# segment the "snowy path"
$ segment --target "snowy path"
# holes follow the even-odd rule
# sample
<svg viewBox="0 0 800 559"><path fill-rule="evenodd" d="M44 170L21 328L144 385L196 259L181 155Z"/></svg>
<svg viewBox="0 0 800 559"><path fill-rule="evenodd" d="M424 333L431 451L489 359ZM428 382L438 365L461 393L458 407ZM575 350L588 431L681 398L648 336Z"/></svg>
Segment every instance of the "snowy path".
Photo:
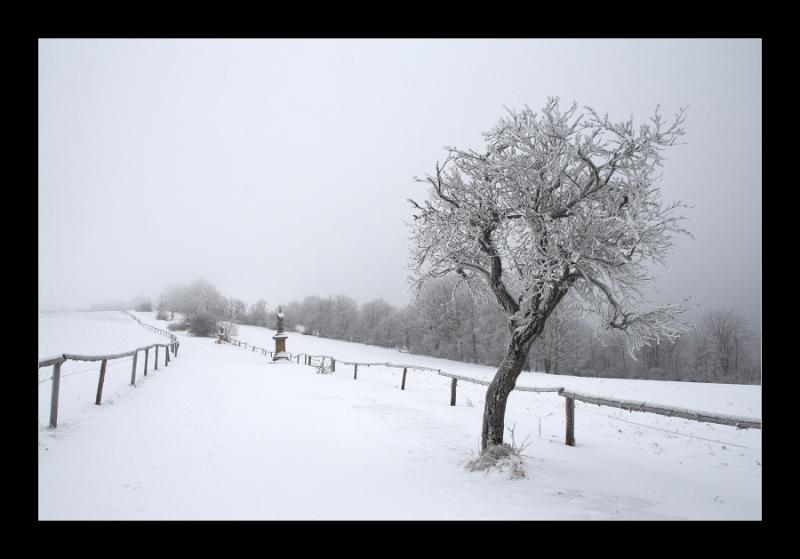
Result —
<svg viewBox="0 0 800 559"><path fill-rule="evenodd" d="M457 462L467 457L475 435L446 422L418 437L419 429L434 421L413 405L413 394L405 392L401 403L396 390L313 373L313 369L296 365L268 366L263 359L231 346L215 346L207 340L187 340L182 349L185 353L165 370L154 373L134 397L120 399L66 433L60 433L47 444L48 449L41 461L40 511L42 518L418 518L475 517L470 501L488 499L488 503L474 502L485 516L526 517L524 502L510 494L492 497L488 487L477 495L467 489L481 477L465 475ZM453 470L451 479L430 476L431 468ZM457 414L466 410L445 408ZM436 421L447 420L444 412Z"/></svg>
<svg viewBox="0 0 800 559"><path fill-rule="evenodd" d="M519 423L518 432L533 433L533 444L526 450L528 479L511 481L499 474L468 473L462 466L479 444L482 389L465 390L460 398L473 399L474 405L447 406L448 394L441 378L414 376L405 392L380 371L360 371L357 382L347 370L323 376L302 365L268 365L264 357L237 347L214 344L211 340L183 337L179 357L105 406L88 406L56 432L40 430L39 475L39 510L41 519L562 519L761 518L760 434L698 424L693 433L687 430L688 422L639 414L614 415L594 406L578 407L578 448L563 446L562 398L544 395L517 401L509 420ZM677 426L686 434L739 444L743 449L664 432ZM551 414L542 438L536 438L537 420Z"/></svg>

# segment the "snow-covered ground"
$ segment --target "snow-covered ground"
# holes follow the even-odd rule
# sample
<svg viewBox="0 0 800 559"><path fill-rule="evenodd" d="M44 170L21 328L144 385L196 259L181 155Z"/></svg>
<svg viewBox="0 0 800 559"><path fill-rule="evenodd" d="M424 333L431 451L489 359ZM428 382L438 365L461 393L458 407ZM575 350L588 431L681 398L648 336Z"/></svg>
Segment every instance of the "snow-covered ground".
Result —
<svg viewBox="0 0 800 559"><path fill-rule="evenodd" d="M139 373L136 387L122 386L107 404L93 406L97 374L81 374L65 379L61 388L82 376L91 377L82 405L73 407L55 432L44 427L49 407L49 381L39 385L39 514L42 519L761 519L761 432L576 403L576 447L564 446L564 400L555 394L512 393L506 426L514 426L518 445L527 437L525 480L510 480L505 473L470 473L462 465L478 448L485 387L459 381L457 407L449 406L449 380L428 371L409 371L405 391L399 390L401 370L380 367L360 368L354 381L352 366L338 365L335 375L317 375L313 367L293 364L271 365L260 353L178 333L182 343L178 358L143 379ZM523 372L519 385L564 386L583 392L760 418L761 387L572 377ZM121 352L143 344L137 336L161 341L120 313L118 322L102 313L63 313L40 316L40 358L63 352L91 352L77 343L106 348L119 342ZM331 355L344 360L418 364L477 378L490 378L492 368L290 333L287 351ZM240 325L238 338L269 349L274 331ZM150 313L137 313L144 320L164 328ZM128 340L122 332L124 319L133 326ZM130 378L130 361L119 376Z"/></svg>
<svg viewBox="0 0 800 559"><path fill-rule="evenodd" d="M39 360L65 353L88 355L119 353L152 343L163 343L165 338L137 325L135 321L120 311L99 311L95 312L61 312L55 313L43 312L39 314L38 348ZM168 323L153 320L152 322L164 325Z"/></svg>
<svg viewBox="0 0 800 559"><path fill-rule="evenodd" d="M38 356L39 360L67 353L83 355L105 355L125 352L154 343L165 343L166 337L149 331L121 312L113 311L97 311L99 312L39 313ZM68 429L73 421L88 413L96 412L95 400L100 368L100 362L67 361L62 364L58 416L60 428ZM129 394L132 363L132 357L107 361L103 392L103 403L113 404L118 396ZM40 429L49 424L52 367L39 368L38 412ZM144 354L140 352L137 364L137 378L142 375L144 364ZM153 369L154 352L150 351L148 372ZM163 367L163 347L159 352L159 368Z"/></svg>

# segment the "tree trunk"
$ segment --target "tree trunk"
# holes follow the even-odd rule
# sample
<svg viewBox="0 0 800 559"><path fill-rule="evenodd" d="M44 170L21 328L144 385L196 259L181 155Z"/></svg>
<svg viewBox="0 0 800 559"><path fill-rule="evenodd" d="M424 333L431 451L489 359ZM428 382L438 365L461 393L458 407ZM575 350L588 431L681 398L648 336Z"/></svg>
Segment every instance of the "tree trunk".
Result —
<svg viewBox="0 0 800 559"><path fill-rule="evenodd" d="M503 443L505 413L508 397L515 386L516 381L528 356L531 345L536 336L532 336L526 341L522 341L513 335L506 353L495 376L487 390L485 402L481 441L481 451L485 450L489 445L499 445Z"/></svg>
<svg viewBox="0 0 800 559"><path fill-rule="evenodd" d="M473 324L472 337L471 335L472 347L472 354L473 362L477 363L478 361L477 340L474 328L476 327Z"/></svg>

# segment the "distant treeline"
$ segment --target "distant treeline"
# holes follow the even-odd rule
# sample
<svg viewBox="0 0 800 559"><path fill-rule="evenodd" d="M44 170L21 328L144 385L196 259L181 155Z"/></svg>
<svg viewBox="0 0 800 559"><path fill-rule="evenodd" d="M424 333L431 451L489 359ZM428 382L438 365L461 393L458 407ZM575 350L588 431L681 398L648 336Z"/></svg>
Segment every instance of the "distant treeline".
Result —
<svg viewBox="0 0 800 559"><path fill-rule="evenodd" d="M140 295L130 300L124 301L123 300L107 301L91 305L88 308L89 311L117 311L134 309L135 311L148 312L153 310L152 302L150 298L143 295Z"/></svg>
<svg viewBox="0 0 800 559"><path fill-rule="evenodd" d="M575 307L565 300L549 319L544 333L531 349L528 370L583 376L732 383L760 384L760 341L744 319L732 310L708 312L694 329L673 343L666 342L642 349L635 360L629 355L621 333L595 328ZM340 295L325 298L313 296L283 304L286 328L322 337L408 350L414 353L491 366L498 366L504 355L509 336L503 315L494 300L477 298L450 278L443 278L429 284L411 304L399 309L380 299L359 304L350 296ZM277 305L270 308L264 299L248 304L239 299L226 297L207 281L198 280L188 286L173 286L165 290L154 307L166 317L165 310L183 313L191 323L212 324L208 332L199 335L211 335L214 323L224 321L275 328ZM147 305L140 299L140 308Z"/></svg>

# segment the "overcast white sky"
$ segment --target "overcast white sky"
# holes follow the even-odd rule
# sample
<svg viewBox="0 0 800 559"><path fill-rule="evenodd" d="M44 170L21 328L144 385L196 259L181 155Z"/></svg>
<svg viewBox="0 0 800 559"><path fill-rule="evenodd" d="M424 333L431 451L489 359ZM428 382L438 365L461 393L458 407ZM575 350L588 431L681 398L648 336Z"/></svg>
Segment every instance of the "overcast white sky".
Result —
<svg viewBox="0 0 800 559"><path fill-rule="evenodd" d="M413 182L444 158L443 145L480 148L481 134L503 115L503 106L541 108L549 95L591 106L615 119L647 119L658 103L667 117L688 104L686 145L671 149L663 171L663 197L692 204L687 224L696 239L680 239L665 268L658 269L660 294L665 302L696 294L700 310L735 308L758 327L761 307L761 152L762 132L761 41L749 40L180 40L41 40L39 46L39 302L42 309L75 308L110 299L129 299L138 293L155 296L167 285L206 278L226 294L251 302L263 297L271 306L309 295L348 294L361 302L381 297L398 306L407 303L408 197L424 197L424 186Z"/></svg>

